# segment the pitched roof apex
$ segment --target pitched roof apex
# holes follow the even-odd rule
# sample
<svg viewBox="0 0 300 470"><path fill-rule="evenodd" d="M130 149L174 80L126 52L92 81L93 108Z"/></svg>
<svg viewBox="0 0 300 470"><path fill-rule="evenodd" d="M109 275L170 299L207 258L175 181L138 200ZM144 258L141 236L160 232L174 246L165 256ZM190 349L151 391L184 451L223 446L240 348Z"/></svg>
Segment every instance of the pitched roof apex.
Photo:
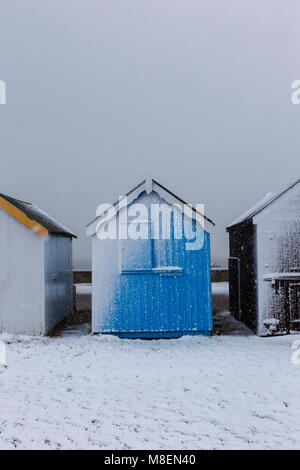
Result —
<svg viewBox="0 0 300 470"><path fill-rule="evenodd" d="M287 186L285 186L282 190L272 193L268 193L263 199L253 206L242 215L236 219L230 224L226 228L227 232L233 227L242 223L253 220L254 217L268 207L287 193L300 183L300 179L299 177Z"/></svg>
<svg viewBox="0 0 300 470"><path fill-rule="evenodd" d="M188 204L183 200L165 187L160 184L149 175L143 181L130 191L122 198L117 201L111 206L116 209L117 213L121 208L125 207L122 201L127 198L126 204L129 205L141 195L144 190L147 194L151 194L153 191L158 193L167 203L172 204L189 205L195 214L196 218L200 220L204 220L205 230L213 234L215 225L213 221L206 216L198 212L195 208ZM104 214L97 214L99 215L86 226L86 230L87 236L91 236L95 234L97 229L98 223Z"/></svg>

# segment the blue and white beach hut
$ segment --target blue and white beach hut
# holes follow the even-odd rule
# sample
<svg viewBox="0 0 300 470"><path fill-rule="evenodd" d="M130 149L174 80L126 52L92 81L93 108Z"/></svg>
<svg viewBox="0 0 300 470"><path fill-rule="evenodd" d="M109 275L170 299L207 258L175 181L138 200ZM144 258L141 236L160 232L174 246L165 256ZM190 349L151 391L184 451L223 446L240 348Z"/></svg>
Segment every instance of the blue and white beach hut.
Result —
<svg viewBox="0 0 300 470"><path fill-rule="evenodd" d="M121 337L140 338L160 338L179 337L183 335L211 335L212 327L211 260L210 251L210 236L215 224L196 208L192 208L156 181L149 177L113 205L105 205L98 207L97 218L87 226L87 235L92 237L93 276L92 333L113 334Z"/></svg>

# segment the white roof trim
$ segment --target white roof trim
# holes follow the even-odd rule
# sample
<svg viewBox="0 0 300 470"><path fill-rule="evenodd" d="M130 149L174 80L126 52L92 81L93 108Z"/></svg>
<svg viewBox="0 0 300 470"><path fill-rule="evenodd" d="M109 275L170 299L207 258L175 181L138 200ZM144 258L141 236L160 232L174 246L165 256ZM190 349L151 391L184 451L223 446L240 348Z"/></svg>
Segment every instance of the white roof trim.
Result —
<svg viewBox="0 0 300 470"><path fill-rule="evenodd" d="M149 176L148 176L145 183L146 193L150 195L153 190L153 181L151 177Z"/></svg>
<svg viewBox="0 0 300 470"><path fill-rule="evenodd" d="M232 227L241 223L249 218L259 210L267 203L271 200L274 195L272 194L274 193L267 193L261 200L246 211L240 216L233 221L227 227L227 229Z"/></svg>
<svg viewBox="0 0 300 470"><path fill-rule="evenodd" d="M126 202L125 201L127 197L127 206L128 206L132 204L143 192L150 194L151 192L155 192L164 200L171 205L175 204L183 209L185 203L179 198L171 193L154 180L149 177L145 180L131 192L126 196L125 196L112 206L113 208L112 212L111 217L113 217L122 209L126 206L122 201ZM193 209L195 215L195 219L203 226L204 222L204 230L210 233L214 233L215 227L213 223L198 212L190 204L186 204ZM86 227L86 236L94 236L101 223L101 217L105 214L102 213ZM105 217L104 221L107 222L107 217ZM109 216L109 209L108 214Z"/></svg>
<svg viewBox="0 0 300 470"><path fill-rule="evenodd" d="M300 181L297 181L299 182L290 187L287 191L283 192L280 196L273 200L270 204L265 207L253 217L253 224L257 224L261 222L262 220L271 215L279 208L281 204L284 204L289 201L289 199L295 195L299 194L300 188Z"/></svg>
<svg viewBox="0 0 300 470"><path fill-rule="evenodd" d="M241 216L235 220L229 225L227 226L227 230L236 225L248 220L256 224L258 222L267 214L271 212L276 205L282 201L287 195L294 191L296 191L300 184L300 180L299 178L293 182L282 190L278 192L272 193L268 193L262 200L252 207Z"/></svg>

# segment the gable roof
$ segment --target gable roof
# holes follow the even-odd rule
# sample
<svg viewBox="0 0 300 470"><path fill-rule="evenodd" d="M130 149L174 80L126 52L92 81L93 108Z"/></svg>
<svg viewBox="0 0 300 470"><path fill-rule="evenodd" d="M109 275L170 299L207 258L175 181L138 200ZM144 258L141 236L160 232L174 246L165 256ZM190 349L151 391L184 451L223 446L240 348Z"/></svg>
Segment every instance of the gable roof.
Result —
<svg viewBox="0 0 300 470"><path fill-rule="evenodd" d="M298 184L300 183L300 178L299 178L287 186L280 191L273 193L268 193L263 199L253 206L243 214L232 222L231 224L226 227L227 231L233 227L240 224L245 222L250 221L259 213L267 207L274 203L276 201L292 189Z"/></svg>
<svg viewBox="0 0 300 470"><path fill-rule="evenodd" d="M0 208L1 208L18 220L38 234L42 236L46 236L50 233L55 234L59 234L71 237L77 238L76 235L52 217L33 204L13 198L4 194L0 193Z"/></svg>
<svg viewBox="0 0 300 470"><path fill-rule="evenodd" d="M135 187L119 200L115 202L112 206L116 211L117 214L121 208L125 207L124 204L122 206L122 201L127 197L127 207L135 200L145 191L148 195L152 192L156 192L163 199L170 204L179 204L180 206L187 205L192 209L195 215L195 218L201 220L202 225L204 221L204 229L210 233L214 231L215 225L213 221L206 216L202 214L189 204L188 204L182 199L153 179L148 177ZM99 223L103 217L104 213L100 214L86 226L86 230L87 236L91 236L95 234Z"/></svg>

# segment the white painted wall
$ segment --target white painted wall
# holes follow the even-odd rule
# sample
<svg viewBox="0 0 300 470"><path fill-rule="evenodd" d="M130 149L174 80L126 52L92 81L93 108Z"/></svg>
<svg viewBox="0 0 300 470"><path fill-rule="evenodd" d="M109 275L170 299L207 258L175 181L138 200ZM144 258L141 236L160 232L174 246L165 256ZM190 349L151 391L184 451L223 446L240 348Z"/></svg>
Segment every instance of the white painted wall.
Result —
<svg viewBox="0 0 300 470"><path fill-rule="evenodd" d="M257 224L257 249L258 271L258 303L259 319L258 334L262 335L266 333L263 324L263 320L273 316L272 312L282 309L279 296L275 294L270 282L263 281L263 277L268 273L287 272L296 267L300 268L300 183L291 190L255 217L253 222Z"/></svg>
<svg viewBox="0 0 300 470"><path fill-rule="evenodd" d="M44 300L45 296L44 267L44 246L45 238L38 235L8 214L4 210L0 209L0 332L6 332L14 334L20 334L37 335L44 334L45 326L45 304Z"/></svg>

